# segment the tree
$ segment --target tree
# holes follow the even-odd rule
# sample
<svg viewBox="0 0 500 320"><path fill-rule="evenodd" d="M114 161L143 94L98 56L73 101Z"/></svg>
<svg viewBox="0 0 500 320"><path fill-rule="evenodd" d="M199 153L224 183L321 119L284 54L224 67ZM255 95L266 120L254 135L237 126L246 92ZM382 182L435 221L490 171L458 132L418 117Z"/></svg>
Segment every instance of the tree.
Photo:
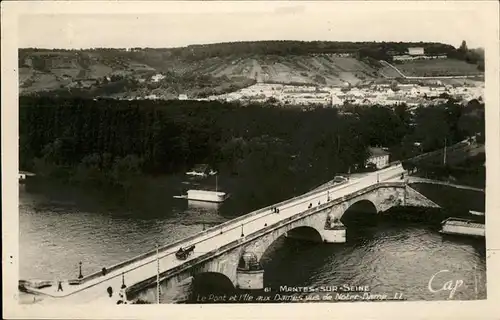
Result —
<svg viewBox="0 0 500 320"><path fill-rule="evenodd" d="M467 45L465 40L463 40L458 50L464 54L468 51Z"/></svg>

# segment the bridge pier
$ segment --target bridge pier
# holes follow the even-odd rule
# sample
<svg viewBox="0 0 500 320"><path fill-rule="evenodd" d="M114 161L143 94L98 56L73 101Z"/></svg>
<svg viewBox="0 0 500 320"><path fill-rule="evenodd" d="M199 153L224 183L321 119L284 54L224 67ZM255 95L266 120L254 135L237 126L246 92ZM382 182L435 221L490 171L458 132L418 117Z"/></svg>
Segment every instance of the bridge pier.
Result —
<svg viewBox="0 0 500 320"><path fill-rule="evenodd" d="M343 224L342 226L339 226L335 229L330 229L332 230L327 229L323 230L322 234L324 243L345 243L346 241L346 228Z"/></svg>
<svg viewBox="0 0 500 320"><path fill-rule="evenodd" d="M264 269L258 270L237 270L236 277L236 287L240 289L251 290L258 290L264 288Z"/></svg>
<svg viewBox="0 0 500 320"><path fill-rule="evenodd" d="M258 260L256 255L252 252L247 251L242 255L238 266L236 272L236 281L235 286L240 289L253 290L264 289L264 271L261 266Z"/></svg>
<svg viewBox="0 0 500 320"><path fill-rule="evenodd" d="M346 243L346 228L344 224L339 219L335 217L332 219L328 215L324 230L322 230L322 234L323 242L328 243Z"/></svg>

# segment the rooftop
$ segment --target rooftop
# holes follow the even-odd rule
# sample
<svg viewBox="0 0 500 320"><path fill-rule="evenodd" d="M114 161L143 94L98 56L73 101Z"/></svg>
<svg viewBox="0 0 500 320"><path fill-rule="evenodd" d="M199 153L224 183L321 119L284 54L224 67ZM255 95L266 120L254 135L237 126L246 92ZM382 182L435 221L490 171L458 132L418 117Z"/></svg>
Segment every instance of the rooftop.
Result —
<svg viewBox="0 0 500 320"><path fill-rule="evenodd" d="M368 148L371 156L374 157L389 155L389 154L390 153L383 149L385 148L375 147L370 147Z"/></svg>

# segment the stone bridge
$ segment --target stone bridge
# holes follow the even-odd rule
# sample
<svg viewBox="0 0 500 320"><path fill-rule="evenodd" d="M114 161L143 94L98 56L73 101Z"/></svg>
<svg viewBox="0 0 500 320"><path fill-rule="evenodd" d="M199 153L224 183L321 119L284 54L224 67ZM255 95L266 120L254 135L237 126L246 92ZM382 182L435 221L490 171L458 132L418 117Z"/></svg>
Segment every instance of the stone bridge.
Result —
<svg viewBox="0 0 500 320"><path fill-rule="evenodd" d="M230 288L249 289L262 289L264 285L264 271L261 266L260 261L267 249L279 238L283 236L309 241L313 241L321 245L328 243L341 243L346 241L346 228L343 222L343 217L347 214L362 214L375 215L396 206L414 205L437 206L411 188L407 186L405 182L386 182L376 184L345 196L316 206L296 215L284 219L272 225L266 225L259 231L248 236L243 236L230 243L189 262L171 270L161 275L160 284L160 301L166 303L186 299L194 288L210 288L209 293L216 293L218 289L213 286L218 286L221 290ZM130 298L148 301L156 301L157 286L155 277L131 287L128 294Z"/></svg>
<svg viewBox="0 0 500 320"><path fill-rule="evenodd" d="M220 288L262 289L264 285L263 277L264 273L260 261L267 249L279 238L284 236L318 242L321 245L345 242L347 229L343 222L347 216L372 216L396 206L438 206L408 186L407 181L403 179L405 171L400 163L384 169L338 183L329 184L294 198L257 210L176 242L121 263L78 279L63 281L64 291L57 290L58 285L49 281L24 280L20 281L20 290L42 297L40 303L92 303L115 304L119 301L133 302L139 299L151 302L171 302L185 299L192 287L209 288L214 293ZM176 257L176 251L192 246L193 250L185 260L181 260Z"/></svg>

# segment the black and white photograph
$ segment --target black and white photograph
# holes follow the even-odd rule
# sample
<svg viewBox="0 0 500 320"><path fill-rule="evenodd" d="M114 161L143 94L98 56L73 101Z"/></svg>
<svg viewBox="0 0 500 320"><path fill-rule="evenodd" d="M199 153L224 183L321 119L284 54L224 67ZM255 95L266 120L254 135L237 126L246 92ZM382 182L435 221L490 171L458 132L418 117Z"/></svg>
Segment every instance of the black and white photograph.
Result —
<svg viewBox="0 0 500 320"><path fill-rule="evenodd" d="M490 294L487 276L486 215L497 214L486 209L490 185L486 165L493 139L486 125L490 106L485 89L488 60L489 23L465 0L463 6L442 3L438 9L396 1L377 6L339 2L254 2L255 6L235 1L204 3L194 1L178 10L145 10L115 13L104 8L93 13L35 11L17 15L16 104L2 105L2 124L15 122L18 137L8 137L15 144L17 167L7 169L19 175L8 187L17 204L15 231L18 243L15 300L24 307L74 305L107 306L145 304L290 304L309 303L332 306L349 302L353 306L385 302L489 300Z"/></svg>

